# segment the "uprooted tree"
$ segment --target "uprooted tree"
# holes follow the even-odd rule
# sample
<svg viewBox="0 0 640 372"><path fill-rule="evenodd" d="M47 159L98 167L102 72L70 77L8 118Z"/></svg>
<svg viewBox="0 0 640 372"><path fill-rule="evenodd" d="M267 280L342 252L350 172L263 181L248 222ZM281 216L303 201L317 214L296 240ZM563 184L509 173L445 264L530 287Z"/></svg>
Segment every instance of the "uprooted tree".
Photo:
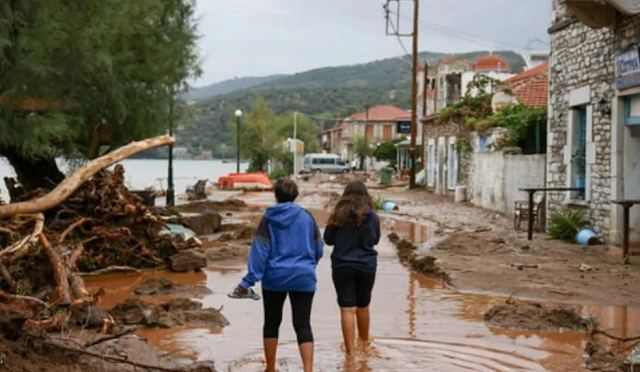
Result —
<svg viewBox="0 0 640 372"><path fill-rule="evenodd" d="M85 0L78 2L59 0L22 0L0 2L0 136L0 156L6 157L15 170L19 182L27 191L42 187L50 189L64 179L54 160L57 155L91 159L131 141L152 136L167 128L173 100L186 85L186 80L198 73L194 11L194 0Z"/></svg>
<svg viewBox="0 0 640 372"><path fill-rule="evenodd" d="M60 329L73 322L85 324L92 321L86 317L98 315L96 326L101 326L106 333L115 324L111 316L94 308L95 297L86 290L81 273L101 268L117 266L152 267L166 264L170 256L195 244L161 232L165 225L156 211L144 205L141 198L127 190L123 183L125 170L118 164L113 171L106 171L105 168L134 154L157 147L173 144L174 139L166 135L131 143L90 162L65 179L53 190L40 189L20 196L25 199L0 206L0 291L0 305L7 311L15 312L9 300L14 295L36 305L48 303L62 310L24 317L33 329L43 331Z"/></svg>

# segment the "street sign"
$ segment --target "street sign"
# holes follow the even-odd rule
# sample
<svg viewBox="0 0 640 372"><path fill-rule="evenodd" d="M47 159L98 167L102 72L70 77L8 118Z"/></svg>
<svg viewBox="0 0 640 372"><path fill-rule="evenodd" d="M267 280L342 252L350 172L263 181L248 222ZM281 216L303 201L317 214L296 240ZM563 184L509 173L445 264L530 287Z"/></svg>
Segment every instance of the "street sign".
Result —
<svg viewBox="0 0 640 372"><path fill-rule="evenodd" d="M398 121L397 123L396 132L399 134L410 134L411 132L411 121Z"/></svg>
<svg viewBox="0 0 640 372"><path fill-rule="evenodd" d="M638 47L634 47L616 56L615 61L616 87L619 91L620 90L640 85L640 55Z"/></svg>

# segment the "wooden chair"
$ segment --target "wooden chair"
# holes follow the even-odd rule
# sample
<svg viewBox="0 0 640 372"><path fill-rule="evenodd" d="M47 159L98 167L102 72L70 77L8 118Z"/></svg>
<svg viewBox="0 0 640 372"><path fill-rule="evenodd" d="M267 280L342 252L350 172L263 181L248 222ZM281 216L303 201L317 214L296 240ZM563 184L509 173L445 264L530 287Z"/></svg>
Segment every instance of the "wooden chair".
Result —
<svg viewBox="0 0 640 372"><path fill-rule="evenodd" d="M534 225L534 229L539 232L544 229L544 219L545 215L544 211L545 205L545 199L544 194L540 193L534 197L534 208L533 213ZM527 200L514 201L514 230L520 230L522 221L527 222L529 217L529 205Z"/></svg>

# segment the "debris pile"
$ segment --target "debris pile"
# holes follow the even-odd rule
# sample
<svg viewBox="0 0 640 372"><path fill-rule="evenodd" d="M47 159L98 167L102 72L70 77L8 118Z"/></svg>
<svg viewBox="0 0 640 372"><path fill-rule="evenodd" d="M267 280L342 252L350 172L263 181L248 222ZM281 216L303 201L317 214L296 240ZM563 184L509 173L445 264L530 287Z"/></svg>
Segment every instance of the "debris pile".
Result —
<svg viewBox="0 0 640 372"><path fill-rule="evenodd" d="M180 238L163 233L165 225L159 215L159 211L145 206L141 198L128 190L124 185L124 170L122 166L116 166L113 172L104 170L99 171L62 202L43 213L27 214L17 214L0 220L0 284L0 288L4 291L0 297L0 328L7 328L6 337L24 328L32 331L45 332L54 331L80 324L85 328L99 328L101 332L111 332L115 324L114 318L94 306L94 295L87 291L81 273L101 269L116 267L155 267L168 264L175 255L188 250L195 242L186 242ZM28 193L18 194L13 202L28 201L45 194L44 189Z"/></svg>
<svg viewBox="0 0 640 372"><path fill-rule="evenodd" d="M584 319L577 313L570 309L555 307L547 307L537 303L516 303L508 300L506 303L494 306L487 311L484 315L484 321L492 325L507 328L512 328L526 330L555 330L559 329L580 330L586 330L588 326L588 321Z"/></svg>
<svg viewBox="0 0 640 372"><path fill-rule="evenodd" d="M109 353L95 352L90 349L98 344L107 343L130 333L136 327L128 327L119 317L95 306L104 290L88 293L82 274L168 265L177 263L201 267L202 254L193 262L187 262L181 254L192 251L200 245L197 239L185 240L170 233L159 209L146 206L142 197L124 187L124 168L117 164L112 172L105 169L118 161L150 148L173 143L173 139L167 135L132 143L91 161L66 178L52 190L23 190L14 179L5 178L12 204L0 204L0 345L10 343L14 346L41 344L70 353L142 368L163 369L146 365ZM183 324L190 322L225 325L226 321L217 309L203 309L200 303L175 303L171 302L159 306L159 314L165 317L167 324ZM170 283L146 283L148 292L164 292L182 289ZM84 344L77 341L80 335L96 339Z"/></svg>
<svg viewBox="0 0 640 372"><path fill-rule="evenodd" d="M390 233L388 236L389 240L396 246L398 256L401 263L410 267L414 271L424 275L428 277L441 280L447 284L450 280L448 274L439 266L435 257L428 255L418 255L416 246L408 240L401 238L397 233Z"/></svg>

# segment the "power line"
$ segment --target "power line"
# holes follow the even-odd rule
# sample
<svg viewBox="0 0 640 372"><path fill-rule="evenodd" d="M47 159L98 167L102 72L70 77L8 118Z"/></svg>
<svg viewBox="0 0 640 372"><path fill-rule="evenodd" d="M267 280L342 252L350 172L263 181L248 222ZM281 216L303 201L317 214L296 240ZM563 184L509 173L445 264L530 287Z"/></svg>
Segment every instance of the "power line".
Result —
<svg viewBox="0 0 640 372"><path fill-rule="evenodd" d="M523 50L529 50L529 44L525 46L505 41L482 37L466 32L425 20L418 20L424 27L449 37L461 40L482 44L490 47L494 47L500 45ZM411 17L404 15L399 16L408 19ZM549 44L536 38L536 40L548 45Z"/></svg>
<svg viewBox="0 0 640 372"><path fill-rule="evenodd" d="M406 47L403 42L396 27L393 23L387 19L388 25L390 25L393 30L394 35L395 35L398 42L405 53L406 54L402 56L401 60L407 63L410 67L412 66L412 62L406 59L411 54ZM388 11L390 15L394 12ZM386 19L386 14L385 17Z"/></svg>

